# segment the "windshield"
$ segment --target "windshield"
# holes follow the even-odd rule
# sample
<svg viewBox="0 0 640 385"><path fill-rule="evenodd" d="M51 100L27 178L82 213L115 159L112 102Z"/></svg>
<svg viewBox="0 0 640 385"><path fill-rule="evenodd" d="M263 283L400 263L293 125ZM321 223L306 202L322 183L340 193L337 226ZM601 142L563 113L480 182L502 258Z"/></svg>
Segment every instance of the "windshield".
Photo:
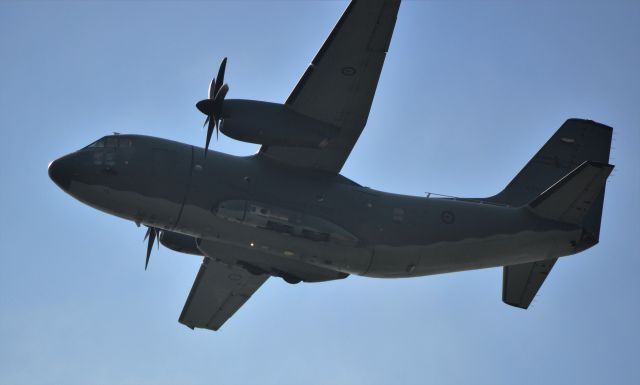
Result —
<svg viewBox="0 0 640 385"><path fill-rule="evenodd" d="M130 138L117 136L108 136L100 139L92 143L84 148L105 148L128 147L132 147L132 141Z"/></svg>

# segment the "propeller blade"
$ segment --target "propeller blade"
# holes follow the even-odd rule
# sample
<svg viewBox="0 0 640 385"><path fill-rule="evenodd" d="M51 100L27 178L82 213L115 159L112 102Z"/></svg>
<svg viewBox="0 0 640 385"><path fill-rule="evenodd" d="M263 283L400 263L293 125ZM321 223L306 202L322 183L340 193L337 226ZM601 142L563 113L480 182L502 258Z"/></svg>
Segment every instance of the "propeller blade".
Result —
<svg viewBox="0 0 640 385"><path fill-rule="evenodd" d="M223 110L224 100L229 90L229 86L225 83L218 92L213 100L212 111L213 119L217 122L222 118L222 114Z"/></svg>
<svg viewBox="0 0 640 385"><path fill-rule="evenodd" d="M215 91L214 95L218 93L223 85L224 81L224 76L226 68L227 58L225 57L221 63L220 67L219 68L218 74L215 80L215 85L214 89Z"/></svg>
<svg viewBox="0 0 640 385"><path fill-rule="evenodd" d="M196 106L201 112L207 116L205 121L203 127L207 127L207 134L205 146L205 158L206 158L214 128L216 132L216 139L218 139L221 124L223 117L223 110L224 100L229 90L229 86L224 83L224 79L226 68L227 60L226 56L222 61L219 68L217 77L212 79L209 85L209 99L199 101Z"/></svg>
<svg viewBox="0 0 640 385"><path fill-rule="evenodd" d="M216 79L214 78L213 78L209 85L208 94L209 99L213 99L217 90L216 91L215 84Z"/></svg>
<svg viewBox="0 0 640 385"><path fill-rule="evenodd" d="M157 229L152 227L149 227L146 234L144 239L149 241L148 242L147 251L145 263L145 270L147 270L148 265L152 248L157 235Z"/></svg>
<svg viewBox="0 0 640 385"><path fill-rule="evenodd" d="M217 123L215 117L214 118L209 120L208 124L206 141L205 150L205 158L206 158L210 142L214 128L218 127L217 126Z"/></svg>
<svg viewBox="0 0 640 385"><path fill-rule="evenodd" d="M221 110L222 104L229 90L229 86L225 83L216 94L214 99L216 110L215 112L220 112L222 111L217 111L219 107ZM221 114L216 114L219 118L222 116L218 116Z"/></svg>

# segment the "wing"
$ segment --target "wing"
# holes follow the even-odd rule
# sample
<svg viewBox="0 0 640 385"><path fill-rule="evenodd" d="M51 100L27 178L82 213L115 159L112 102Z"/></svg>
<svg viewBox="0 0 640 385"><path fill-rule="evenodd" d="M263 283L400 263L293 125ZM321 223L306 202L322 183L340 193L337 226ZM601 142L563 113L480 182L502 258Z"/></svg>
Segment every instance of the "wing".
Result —
<svg viewBox="0 0 640 385"><path fill-rule="evenodd" d="M527 309L553 267L557 259L552 259L535 262L508 266L503 267L503 294L502 296L503 302L512 306Z"/></svg>
<svg viewBox="0 0 640 385"><path fill-rule="evenodd" d="M318 169L338 174L366 124L371 105L392 35L401 0L353 0L349 5L285 103L286 106L299 113L336 126L340 133L321 149L268 146L263 146L259 152L268 157L294 166Z"/></svg>
<svg viewBox="0 0 640 385"><path fill-rule="evenodd" d="M204 328L214 330L218 330L251 296L267 279L269 275L253 275L241 267L228 265L205 257L196 278L179 319L179 322L191 328Z"/></svg>

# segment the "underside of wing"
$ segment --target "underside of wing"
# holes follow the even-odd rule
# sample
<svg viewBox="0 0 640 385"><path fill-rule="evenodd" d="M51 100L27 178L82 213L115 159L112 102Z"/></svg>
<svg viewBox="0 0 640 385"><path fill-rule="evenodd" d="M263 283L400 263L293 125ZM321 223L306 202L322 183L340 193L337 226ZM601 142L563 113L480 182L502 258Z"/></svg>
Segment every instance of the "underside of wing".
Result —
<svg viewBox="0 0 640 385"><path fill-rule="evenodd" d="M293 147L263 146L260 151L262 155L293 166L317 169L335 173L340 171L365 126L393 31L400 3L400 0L354 0L350 4L285 103L287 107L296 112L337 128L339 133L336 137L332 138L326 146L317 149Z"/></svg>
<svg viewBox="0 0 640 385"><path fill-rule="evenodd" d="M204 328L212 330L218 330L251 296L269 277L267 274L255 275L238 266L232 266L205 257L179 319L179 322L191 328Z"/></svg>

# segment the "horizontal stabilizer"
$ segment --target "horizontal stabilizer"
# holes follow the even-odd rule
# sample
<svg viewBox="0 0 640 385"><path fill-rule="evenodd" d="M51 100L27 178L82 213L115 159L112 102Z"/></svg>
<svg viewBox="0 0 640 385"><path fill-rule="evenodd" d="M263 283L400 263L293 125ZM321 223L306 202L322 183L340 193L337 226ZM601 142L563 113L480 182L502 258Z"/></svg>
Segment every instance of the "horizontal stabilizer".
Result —
<svg viewBox="0 0 640 385"><path fill-rule="evenodd" d="M502 299L504 303L516 307L527 309L536 295L557 260L558 259L550 259L536 262L507 266L503 267L503 290Z"/></svg>
<svg viewBox="0 0 640 385"><path fill-rule="evenodd" d="M542 193L528 205L534 213L543 217L563 222L575 224L581 224L589 210L604 188L607 179L614 167L613 165L598 162L586 161L572 171Z"/></svg>

